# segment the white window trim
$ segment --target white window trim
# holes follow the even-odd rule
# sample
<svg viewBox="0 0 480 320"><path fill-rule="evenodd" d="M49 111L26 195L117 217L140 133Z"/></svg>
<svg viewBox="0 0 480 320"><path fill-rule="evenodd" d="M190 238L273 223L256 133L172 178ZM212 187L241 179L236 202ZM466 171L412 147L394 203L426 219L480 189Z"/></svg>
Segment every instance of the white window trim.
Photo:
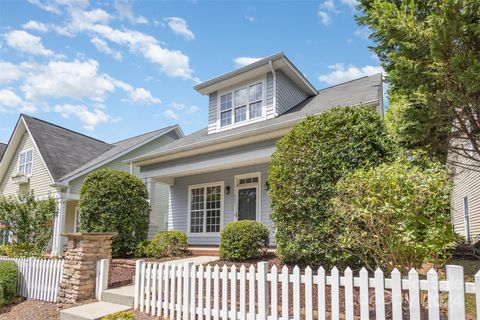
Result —
<svg viewBox="0 0 480 320"><path fill-rule="evenodd" d="M187 236L218 236L220 233L224 225L224 203L225 199L224 190L224 181L218 181L216 182L206 183L202 184L190 185L188 187L188 199L187 203L188 207L187 226ZM206 213L204 219L203 232L191 232L191 190L198 188L206 188L213 186L220 186L220 193L221 197L220 202L220 232L206 232ZM203 211L206 212L206 206Z"/></svg>
<svg viewBox="0 0 480 320"><path fill-rule="evenodd" d="M257 187L257 193L256 216L256 221L261 222L261 205L262 187L261 172L255 172L251 173L238 175L235 175L234 179L235 187L234 185L235 190L234 195L234 220L238 222L238 193L239 189ZM240 186L239 181L240 179L249 178L253 178L258 176L258 182L254 183L244 184Z"/></svg>
<svg viewBox="0 0 480 320"><path fill-rule="evenodd" d="M18 174L22 174L26 176L26 177L30 177L33 175L34 157L34 149L35 148L31 147L21 151L18 155L18 161L17 170ZM31 169L31 173L29 174L20 173L20 158L22 154L25 154L25 156L26 158L26 155L30 150L32 152ZM25 162L24 165L25 168L27 163L27 162Z"/></svg>
<svg viewBox="0 0 480 320"><path fill-rule="evenodd" d="M266 94L266 86L267 80L266 75L265 77L257 78L256 80L247 82L242 84L243 85L236 86L226 90L220 91L217 94L216 121L216 131L214 132L219 132L239 127L257 122L262 121L267 119L266 114L267 109ZM249 87L258 83L262 83L262 116L254 119L249 119ZM235 123L234 121L235 117L234 92L243 88L247 88L247 93L248 101L246 105L247 109L247 120L241 122ZM231 110L232 114L232 124L222 127L221 124L221 96L229 93L233 94L232 95L232 106Z"/></svg>
<svg viewBox="0 0 480 320"><path fill-rule="evenodd" d="M80 223L78 226L77 223L77 217L79 217L80 211L79 212L79 207L75 207L74 218L74 227L73 231L75 232L79 232L81 231L77 231L77 227L80 227Z"/></svg>
<svg viewBox="0 0 480 320"><path fill-rule="evenodd" d="M469 242L471 241L470 232L470 225L469 204L469 200L468 196L464 196L463 199L463 208L464 228L464 235L467 242Z"/></svg>

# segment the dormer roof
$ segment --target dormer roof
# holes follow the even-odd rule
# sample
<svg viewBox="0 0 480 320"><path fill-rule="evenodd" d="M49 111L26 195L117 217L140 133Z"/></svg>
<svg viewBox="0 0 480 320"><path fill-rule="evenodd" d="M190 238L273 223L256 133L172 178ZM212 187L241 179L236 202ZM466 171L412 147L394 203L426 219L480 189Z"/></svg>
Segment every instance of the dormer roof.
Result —
<svg viewBox="0 0 480 320"><path fill-rule="evenodd" d="M223 88L228 87L264 74L274 70L281 70L286 74L303 90L313 96L317 94L317 90L315 88L308 80L293 64L285 55L282 51L267 57L248 65L196 85L194 89L204 96Z"/></svg>

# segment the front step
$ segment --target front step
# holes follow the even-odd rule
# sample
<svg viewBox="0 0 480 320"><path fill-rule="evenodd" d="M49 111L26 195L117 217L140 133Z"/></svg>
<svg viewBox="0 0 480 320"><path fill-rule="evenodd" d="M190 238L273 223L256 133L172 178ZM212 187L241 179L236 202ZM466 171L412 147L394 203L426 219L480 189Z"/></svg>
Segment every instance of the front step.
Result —
<svg viewBox="0 0 480 320"><path fill-rule="evenodd" d="M101 301L119 304L133 308L134 302L134 285L129 285L131 286L127 286L111 289L105 290L102 292Z"/></svg>
<svg viewBox="0 0 480 320"><path fill-rule="evenodd" d="M123 305L107 302L102 301L98 302L87 304L63 310L60 313L60 320L95 320L100 319L108 315L119 312L126 311L131 309L131 307Z"/></svg>

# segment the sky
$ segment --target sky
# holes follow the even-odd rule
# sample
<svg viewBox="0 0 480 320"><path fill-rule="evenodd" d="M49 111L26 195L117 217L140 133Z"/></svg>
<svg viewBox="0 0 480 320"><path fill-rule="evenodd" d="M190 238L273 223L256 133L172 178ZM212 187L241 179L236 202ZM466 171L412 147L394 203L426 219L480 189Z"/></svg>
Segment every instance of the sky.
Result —
<svg viewBox="0 0 480 320"><path fill-rule="evenodd" d="M187 135L207 125L208 98L194 91L194 85L280 51L284 52L314 86L319 89L382 71L378 60L368 48L373 43L368 38L369 31L354 22L356 0L292 1L126 1L52 0L4 1L0 2L0 142L8 142L20 114L24 113L94 137L107 142L113 142L178 123Z"/></svg>

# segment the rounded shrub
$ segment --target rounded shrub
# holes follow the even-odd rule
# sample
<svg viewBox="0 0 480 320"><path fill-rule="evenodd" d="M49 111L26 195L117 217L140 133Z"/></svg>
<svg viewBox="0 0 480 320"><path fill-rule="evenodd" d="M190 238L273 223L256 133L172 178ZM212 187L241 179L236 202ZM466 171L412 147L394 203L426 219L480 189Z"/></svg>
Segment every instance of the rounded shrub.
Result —
<svg viewBox="0 0 480 320"><path fill-rule="evenodd" d="M221 232L220 249L220 257L225 260L232 261L242 261L259 257L266 253L269 241L269 232L266 226L260 222L249 220L244 220L240 221L232 222L225 226Z"/></svg>
<svg viewBox="0 0 480 320"><path fill-rule="evenodd" d="M118 234L113 238L112 251L113 256L124 256L133 252L137 243L146 239L148 230L149 220L150 206L148 202L149 197L146 185L137 177L129 173L123 171L108 169L102 169L90 173L85 179L81 188L79 205L80 209L80 228L81 232L114 232Z"/></svg>
<svg viewBox="0 0 480 320"><path fill-rule="evenodd" d="M187 237L185 233L181 231L171 230L166 231L162 231L158 232L154 238L147 244L145 249L145 253L147 257L159 258L181 256L186 254L188 245L187 242Z"/></svg>
<svg viewBox="0 0 480 320"><path fill-rule="evenodd" d="M359 168L375 166L391 158L394 152L393 143L389 138L380 115L369 107L338 107L317 116L310 116L298 124L284 137L278 142L269 167L268 186L272 209L271 218L277 230L275 236L278 256L286 262L330 265L348 261L349 257L337 245L339 230L337 223L333 218L330 200L335 192L335 184L343 176Z"/></svg>
<svg viewBox="0 0 480 320"><path fill-rule="evenodd" d="M18 268L15 262L11 261L0 261L0 306L7 305L11 303L14 297L16 292L16 288L18 273Z"/></svg>

